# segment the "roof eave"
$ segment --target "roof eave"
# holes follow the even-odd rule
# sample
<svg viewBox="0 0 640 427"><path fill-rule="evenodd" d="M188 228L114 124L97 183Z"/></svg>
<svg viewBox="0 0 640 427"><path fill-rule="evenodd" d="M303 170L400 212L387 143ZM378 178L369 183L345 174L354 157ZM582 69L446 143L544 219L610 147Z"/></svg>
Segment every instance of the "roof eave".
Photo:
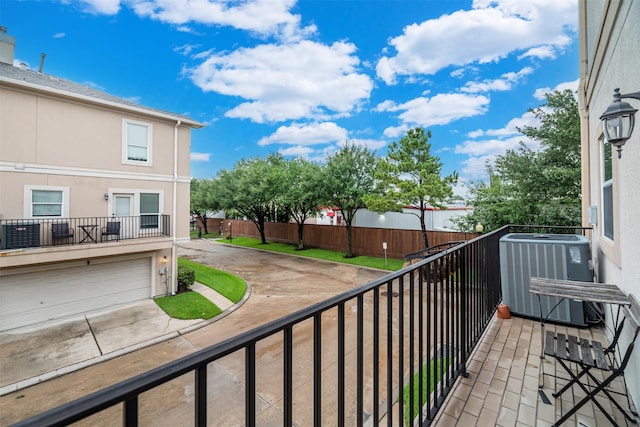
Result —
<svg viewBox="0 0 640 427"><path fill-rule="evenodd" d="M144 115L176 122L180 121L182 125L185 125L197 129L204 127L205 125L187 117L153 110L142 107L133 106L83 95L68 91L48 87L41 85L0 76L0 85L5 84L32 90L44 93L51 94L70 99L73 99L92 104Z"/></svg>

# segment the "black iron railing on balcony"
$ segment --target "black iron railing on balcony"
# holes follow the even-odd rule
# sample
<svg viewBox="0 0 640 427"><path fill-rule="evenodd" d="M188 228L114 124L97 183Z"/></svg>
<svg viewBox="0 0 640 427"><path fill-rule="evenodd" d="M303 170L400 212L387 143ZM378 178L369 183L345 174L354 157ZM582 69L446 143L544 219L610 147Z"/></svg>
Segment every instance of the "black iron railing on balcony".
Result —
<svg viewBox="0 0 640 427"><path fill-rule="evenodd" d="M114 242L120 240L170 236L171 232L170 216L153 214L137 216L61 218L23 219L0 220L0 249L6 250L11 249L96 243Z"/></svg>
<svg viewBox="0 0 640 427"><path fill-rule="evenodd" d="M438 253L398 271L290 315L197 352L19 423L23 426L45 426L64 425L92 416L114 416L112 406L122 404L122 414L116 417L127 425L149 424L166 417L153 401L166 396L167 390L176 390L175 401L182 401L178 410L194 419L183 422L203 427L214 420L217 426L229 423L255 426L264 409L264 396L268 394L271 409L276 408L279 420L284 425L413 425L406 421L418 419L420 425L430 425L457 377L465 374L470 353L481 337L501 300L499 238L519 228L506 227ZM216 385L223 382L222 373L230 371L235 379L222 390ZM234 398L222 398L223 393L232 394ZM193 395L185 396L185 390L193 390ZM233 384L243 384L234 391Z"/></svg>

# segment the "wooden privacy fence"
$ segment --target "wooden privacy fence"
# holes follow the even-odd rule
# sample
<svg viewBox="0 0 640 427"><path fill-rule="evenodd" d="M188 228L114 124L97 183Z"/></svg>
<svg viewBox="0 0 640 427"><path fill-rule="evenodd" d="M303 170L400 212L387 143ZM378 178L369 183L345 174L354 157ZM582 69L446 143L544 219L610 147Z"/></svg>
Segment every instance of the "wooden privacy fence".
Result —
<svg viewBox="0 0 640 427"><path fill-rule="evenodd" d="M406 254L424 249L422 235L419 230L407 230L363 227L352 227L352 250L354 255L359 255L380 257L384 256L383 241L387 243L387 257L400 260ZM345 226L336 226L309 224L304 225L303 241L305 248L318 248L342 252L346 252L347 246L347 230ZM257 228L253 222L240 220L218 219L208 219L208 229L210 233L216 233L222 223L224 236L228 236L230 222L233 236L242 236L260 238ZM265 224L265 234L268 241L292 244L296 245L298 240L297 223L276 223L270 222ZM476 237L476 233L434 231L428 231L429 247L453 241L466 241Z"/></svg>

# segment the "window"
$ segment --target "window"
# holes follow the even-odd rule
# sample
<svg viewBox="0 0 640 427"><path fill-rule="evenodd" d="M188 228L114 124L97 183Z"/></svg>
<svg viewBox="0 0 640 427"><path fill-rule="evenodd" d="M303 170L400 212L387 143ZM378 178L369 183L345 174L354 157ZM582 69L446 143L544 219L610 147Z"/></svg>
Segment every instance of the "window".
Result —
<svg viewBox="0 0 640 427"><path fill-rule="evenodd" d="M69 196L69 189L66 187L44 187L24 186L24 214L25 218L60 217L68 217Z"/></svg>
<svg viewBox="0 0 640 427"><path fill-rule="evenodd" d="M160 198L158 193L140 193L140 225L142 229L154 228L158 228L159 226L160 205L159 200Z"/></svg>
<svg viewBox="0 0 640 427"><path fill-rule="evenodd" d="M33 190L31 193L32 197L32 217L62 217L62 211L63 195L62 191Z"/></svg>
<svg viewBox="0 0 640 427"><path fill-rule="evenodd" d="M123 120L123 162L131 164L151 164L151 134L152 129L150 124L140 122L136 122L128 120Z"/></svg>
<svg viewBox="0 0 640 427"><path fill-rule="evenodd" d="M612 148L610 142L606 142L601 145L603 147L601 168L602 172L602 214L603 232L604 236L612 240L614 239L613 199L613 183L612 160Z"/></svg>

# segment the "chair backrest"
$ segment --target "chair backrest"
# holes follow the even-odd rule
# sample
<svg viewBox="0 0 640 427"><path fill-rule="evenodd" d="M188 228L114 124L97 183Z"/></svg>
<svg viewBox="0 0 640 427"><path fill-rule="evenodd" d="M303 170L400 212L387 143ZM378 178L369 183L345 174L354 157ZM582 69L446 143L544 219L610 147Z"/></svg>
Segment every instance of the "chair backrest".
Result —
<svg viewBox="0 0 640 427"><path fill-rule="evenodd" d="M69 227L68 223L56 223L52 224L52 232L54 236L60 236L64 235L65 236L69 234Z"/></svg>
<svg viewBox="0 0 640 427"><path fill-rule="evenodd" d="M632 324L634 328L633 332L633 336L629 344L625 353L622 357L619 368L623 372L629 360L635 344L637 338L640 332L640 326L638 323L635 311L635 300L631 297L632 304L630 307L624 306L624 314L623 323L628 319L630 324ZM620 334L616 333L615 339L617 340Z"/></svg>
<svg viewBox="0 0 640 427"><path fill-rule="evenodd" d="M106 232L110 234L119 234L120 230L120 222L112 221L114 222L107 222Z"/></svg>

